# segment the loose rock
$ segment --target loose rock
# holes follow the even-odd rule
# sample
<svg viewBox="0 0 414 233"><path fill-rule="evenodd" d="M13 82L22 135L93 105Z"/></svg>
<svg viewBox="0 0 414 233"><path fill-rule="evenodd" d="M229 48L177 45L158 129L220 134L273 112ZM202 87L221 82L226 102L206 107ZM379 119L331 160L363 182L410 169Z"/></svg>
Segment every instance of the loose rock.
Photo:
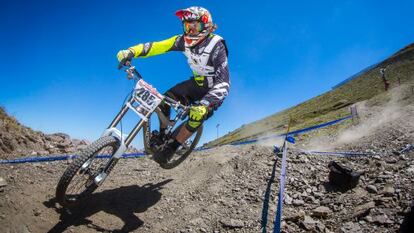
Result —
<svg viewBox="0 0 414 233"><path fill-rule="evenodd" d="M315 228L317 222L314 220L309 216L305 215L304 218L305 219L301 222L301 226L305 229L309 231Z"/></svg>
<svg viewBox="0 0 414 233"><path fill-rule="evenodd" d="M304 218L305 214L306 214L305 211L301 210L293 212L293 214L289 215L287 215L283 218L287 221L291 221L296 222Z"/></svg>
<svg viewBox="0 0 414 233"><path fill-rule="evenodd" d="M300 199L297 199L293 200L293 205L296 206L300 206L304 205L304 201Z"/></svg>
<svg viewBox="0 0 414 233"><path fill-rule="evenodd" d="M333 211L329 208L324 206L320 206L318 207L312 211L312 215L318 217L327 218L332 212Z"/></svg>
<svg viewBox="0 0 414 233"><path fill-rule="evenodd" d="M395 190L392 185L389 184L385 186L382 193L385 195L383 196L393 196L395 192Z"/></svg>
<svg viewBox="0 0 414 233"><path fill-rule="evenodd" d="M371 193L377 193L378 192L377 188L373 185L368 185L366 188L367 191Z"/></svg>
<svg viewBox="0 0 414 233"><path fill-rule="evenodd" d="M7 186L7 182L6 181L4 178L0 177L0 188L3 187Z"/></svg>
<svg viewBox="0 0 414 233"><path fill-rule="evenodd" d="M382 215L375 216L373 219L373 223L374 222L378 224L385 225L391 224L393 223L386 214L382 214Z"/></svg>
<svg viewBox="0 0 414 233"><path fill-rule="evenodd" d="M341 232L346 233L357 233L361 232L361 228L359 224L357 223L352 222L348 222L344 224L343 224L341 228L340 227L341 231Z"/></svg>
<svg viewBox="0 0 414 233"><path fill-rule="evenodd" d="M362 217L368 215L371 209L375 207L375 202L372 201L365 204L361 205L360 205L355 208L354 209L352 216L353 218L358 217L356 218Z"/></svg>
<svg viewBox="0 0 414 233"><path fill-rule="evenodd" d="M222 223L223 227L234 229L232 228L242 228L244 227L244 223L240 220L232 219L224 219L219 221Z"/></svg>

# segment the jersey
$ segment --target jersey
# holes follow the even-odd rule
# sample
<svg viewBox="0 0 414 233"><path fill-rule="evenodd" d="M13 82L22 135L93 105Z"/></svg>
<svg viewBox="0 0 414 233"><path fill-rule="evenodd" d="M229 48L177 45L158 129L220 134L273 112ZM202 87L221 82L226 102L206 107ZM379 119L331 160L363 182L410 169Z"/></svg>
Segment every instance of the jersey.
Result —
<svg viewBox="0 0 414 233"><path fill-rule="evenodd" d="M208 85L209 90L199 103L215 109L220 106L225 98L228 94L230 86L230 81L228 63L228 51L224 39L217 35L211 34L207 38L197 45L191 48L186 47L184 44L184 39L182 35L177 35L165 40L156 42L149 42L136 45L130 48L134 53L134 57L148 57L163 54L170 51L182 51L187 58L188 63L193 72L194 80L200 85Z"/></svg>

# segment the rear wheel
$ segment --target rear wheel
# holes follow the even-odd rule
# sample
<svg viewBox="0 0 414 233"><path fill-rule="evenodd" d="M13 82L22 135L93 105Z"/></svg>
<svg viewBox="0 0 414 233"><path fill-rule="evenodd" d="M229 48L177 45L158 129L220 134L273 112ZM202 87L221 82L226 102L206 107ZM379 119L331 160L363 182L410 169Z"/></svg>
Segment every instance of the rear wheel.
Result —
<svg viewBox="0 0 414 233"><path fill-rule="evenodd" d="M91 144L81 152L79 156L68 166L61 178L56 189L56 199L63 207L72 207L78 204L83 199L96 190L101 183L97 183L100 177L99 177L106 167L106 174L108 175L119 160L111 156L116 152L120 145L119 140L111 136L106 136L101 138L100 138ZM109 157L109 159L105 159L105 157Z"/></svg>
<svg viewBox="0 0 414 233"><path fill-rule="evenodd" d="M181 163L190 155L193 150L197 145L201 137L203 130L203 125L201 125L195 133L182 145L178 148L176 152L170 160L166 163L160 163L160 166L165 169L171 169L177 166ZM148 118L148 120L144 127L143 135L144 139L144 147L147 154L154 154L154 149L150 145L150 140L152 136L152 133L155 129L151 127L151 118ZM183 123L175 129L173 134L177 134L181 127L185 127L184 123Z"/></svg>
<svg viewBox="0 0 414 233"><path fill-rule="evenodd" d="M200 126L196 132L182 145L178 148L176 152L170 160L166 163L161 163L160 166L165 169L171 169L177 166L185 160L191 153L198 143L201 137L203 130L203 126ZM185 127L183 122L183 124L174 131L178 132L181 127Z"/></svg>

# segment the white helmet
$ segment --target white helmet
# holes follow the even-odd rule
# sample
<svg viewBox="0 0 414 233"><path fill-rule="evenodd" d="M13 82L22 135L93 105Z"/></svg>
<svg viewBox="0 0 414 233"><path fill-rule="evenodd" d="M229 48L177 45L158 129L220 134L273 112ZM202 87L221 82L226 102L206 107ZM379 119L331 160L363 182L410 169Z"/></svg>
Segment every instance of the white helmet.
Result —
<svg viewBox="0 0 414 233"><path fill-rule="evenodd" d="M186 47L193 47L199 43L218 27L213 23L211 15L207 9L200 7L194 6L188 8L176 11L176 14L180 19L183 23L184 37Z"/></svg>

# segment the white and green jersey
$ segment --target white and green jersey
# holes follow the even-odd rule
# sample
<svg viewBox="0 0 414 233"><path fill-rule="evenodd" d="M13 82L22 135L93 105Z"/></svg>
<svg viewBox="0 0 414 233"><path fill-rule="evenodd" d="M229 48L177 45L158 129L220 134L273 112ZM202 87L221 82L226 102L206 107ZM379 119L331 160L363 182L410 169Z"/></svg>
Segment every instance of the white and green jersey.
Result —
<svg viewBox="0 0 414 233"><path fill-rule="evenodd" d="M182 51L187 58L188 63L193 73L194 79L200 86L207 84L210 90L203 98L200 102L211 107L217 108L228 94L230 83L228 64L228 52L223 38L217 35L212 34L199 44L191 48L185 47L184 43L184 39L182 35L178 35L162 41L145 43L136 45L130 48L134 53L134 57L148 57L163 54L170 51Z"/></svg>

